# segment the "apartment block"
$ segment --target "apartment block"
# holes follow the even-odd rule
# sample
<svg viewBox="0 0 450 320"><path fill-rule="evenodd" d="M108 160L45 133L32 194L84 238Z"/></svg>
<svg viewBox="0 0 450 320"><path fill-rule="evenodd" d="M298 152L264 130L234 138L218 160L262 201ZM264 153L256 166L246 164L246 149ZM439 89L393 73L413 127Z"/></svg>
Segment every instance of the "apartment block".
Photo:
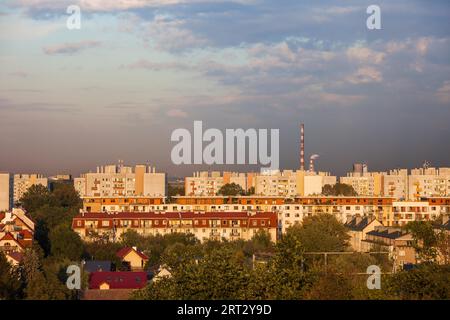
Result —
<svg viewBox="0 0 450 320"><path fill-rule="evenodd" d="M226 184L234 183L240 186L244 191L248 191L252 187L254 187L254 173L223 172L215 171L212 172L202 171L200 172L194 172L193 177L185 177L185 194L192 196L194 195L199 196L211 196L216 195L222 186Z"/></svg>
<svg viewBox="0 0 450 320"><path fill-rule="evenodd" d="M292 198L296 196L302 196L321 195L323 186L327 184L333 185L336 184L336 177L324 172L313 173L301 170L296 171L290 170L283 170L285 171L263 173L259 175L255 176L255 194L263 196L283 196L288 198Z"/></svg>
<svg viewBox="0 0 450 320"><path fill-rule="evenodd" d="M34 185L41 185L48 188L48 179L40 174L15 174L13 178L13 198L14 202L19 201L29 188Z"/></svg>
<svg viewBox="0 0 450 320"><path fill-rule="evenodd" d="M437 197L450 196L450 168L421 168L411 170L411 173L408 178L408 199L413 200L422 197Z"/></svg>
<svg viewBox="0 0 450 320"><path fill-rule="evenodd" d="M111 240L115 241L119 240L122 234L129 230L133 230L142 235L161 235L173 233L183 233L192 234L197 237L200 241L211 240L220 240L224 239L229 240L249 240L260 230L266 231L270 236L272 241L276 242L278 229L277 220L277 214L268 212L253 214L245 212L162 212L132 213L134 212L111 213L84 213L84 212L73 218L72 229L79 234L82 239L89 241L93 238L89 236L94 233L98 234L109 235Z"/></svg>
<svg viewBox="0 0 450 320"><path fill-rule="evenodd" d="M143 165L137 165L134 167L119 165L98 166L95 173L86 173L74 179L74 187L82 197L129 197L136 196L159 197L165 197L166 193L166 177L165 173L157 173L154 167Z"/></svg>
<svg viewBox="0 0 450 320"><path fill-rule="evenodd" d="M12 177L13 176L8 173L0 173L0 212L7 211L11 209L13 205L13 192L12 194L13 186L13 182Z"/></svg>

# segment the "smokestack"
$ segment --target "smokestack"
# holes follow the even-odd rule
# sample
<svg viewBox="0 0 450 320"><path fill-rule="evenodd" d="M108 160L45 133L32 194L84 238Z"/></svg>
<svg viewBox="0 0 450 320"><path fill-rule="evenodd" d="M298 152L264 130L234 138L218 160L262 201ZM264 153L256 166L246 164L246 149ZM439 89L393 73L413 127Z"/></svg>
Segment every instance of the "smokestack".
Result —
<svg viewBox="0 0 450 320"><path fill-rule="evenodd" d="M304 151L304 125L302 122L301 126L300 131L301 136L299 137L301 138L300 145L300 170L305 170L305 166Z"/></svg>
<svg viewBox="0 0 450 320"><path fill-rule="evenodd" d="M309 170L312 174L313 173L315 172L314 165L314 160L315 160L320 157L318 156L320 155L314 154L310 157L310 163Z"/></svg>

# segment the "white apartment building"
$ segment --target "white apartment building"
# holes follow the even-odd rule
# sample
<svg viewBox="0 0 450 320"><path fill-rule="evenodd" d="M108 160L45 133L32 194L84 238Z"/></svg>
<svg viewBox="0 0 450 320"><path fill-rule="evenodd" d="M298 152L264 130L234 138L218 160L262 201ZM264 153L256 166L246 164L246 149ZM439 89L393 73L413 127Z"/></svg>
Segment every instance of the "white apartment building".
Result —
<svg viewBox="0 0 450 320"><path fill-rule="evenodd" d="M11 209L12 203L12 195L11 191L12 187L12 182L11 175L8 173L0 173L0 212L4 211L8 211Z"/></svg>
<svg viewBox="0 0 450 320"><path fill-rule="evenodd" d="M383 176L383 195L392 197L398 199L408 199L408 169L395 169L397 170L392 170L387 174Z"/></svg>
<svg viewBox="0 0 450 320"><path fill-rule="evenodd" d="M144 165L136 165L135 167L125 166L109 165L98 167L96 172L83 174L78 178L74 178L74 187L82 197L100 197L123 196L152 196L157 197L166 195L166 177L165 173L157 173L154 168Z"/></svg>
<svg viewBox="0 0 450 320"><path fill-rule="evenodd" d="M201 172L194 172L193 177L185 177L185 194L193 196L212 196L216 195L223 185L234 183L240 186L244 191L248 191L252 187L254 187L253 173L224 172L214 171L211 172L203 171Z"/></svg>
<svg viewBox="0 0 450 320"><path fill-rule="evenodd" d="M375 172L366 172L362 174L351 172L353 173L348 173L346 177L341 177L340 180L341 183L351 185L358 195L363 196L379 196L382 194L382 190L383 182L382 183L383 174Z"/></svg>
<svg viewBox="0 0 450 320"><path fill-rule="evenodd" d="M262 196L283 196L289 198L297 196L302 196L321 195L323 186L327 184L333 185L336 184L336 176L332 176L326 172L311 173L306 171L301 171L285 170L278 172L272 172L255 176L255 194Z"/></svg>
<svg viewBox="0 0 450 320"><path fill-rule="evenodd" d="M411 170L411 173L408 178L408 198L412 200L417 198L417 196L424 197L441 197L450 196L450 168L421 168Z"/></svg>
<svg viewBox="0 0 450 320"><path fill-rule="evenodd" d="M48 188L48 179L40 174L15 174L13 180L13 198L14 202L19 201L25 193L31 186L36 185L41 185Z"/></svg>

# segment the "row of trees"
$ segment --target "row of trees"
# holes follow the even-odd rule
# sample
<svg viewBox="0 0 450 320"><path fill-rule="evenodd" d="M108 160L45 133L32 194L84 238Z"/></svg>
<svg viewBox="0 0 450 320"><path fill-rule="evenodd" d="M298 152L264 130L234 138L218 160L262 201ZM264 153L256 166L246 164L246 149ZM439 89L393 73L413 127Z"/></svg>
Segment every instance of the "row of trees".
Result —
<svg viewBox="0 0 450 320"><path fill-rule="evenodd" d="M325 264L322 256L308 254L317 251L348 251L347 242L348 237L345 228L333 216L324 214L304 219L303 225L290 227L276 246L261 240L269 237L261 232L252 240L266 244L246 253L243 242L212 242L177 245L168 248L161 256L161 261L171 270L171 276L150 284L145 288L134 293L134 299L305 299L450 299L450 267L429 263L424 264L414 270L382 275L381 290L370 290L367 286L367 266L378 265L384 273L389 273L392 268L391 260L384 254L356 253L352 254L332 255ZM254 263L249 253L271 252L270 258Z"/></svg>

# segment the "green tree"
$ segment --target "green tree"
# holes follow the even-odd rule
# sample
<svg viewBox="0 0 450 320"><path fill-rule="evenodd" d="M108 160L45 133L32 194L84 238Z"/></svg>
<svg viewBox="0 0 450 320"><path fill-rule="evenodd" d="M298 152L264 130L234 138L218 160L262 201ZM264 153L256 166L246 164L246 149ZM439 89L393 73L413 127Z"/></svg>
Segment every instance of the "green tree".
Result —
<svg viewBox="0 0 450 320"><path fill-rule="evenodd" d="M32 185L23 195L21 199L19 199L19 204L28 212L32 212L46 205L53 204L53 200L50 192L48 188L42 185Z"/></svg>
<svg viewBox="0 0 450 320"><path fill-rule="evenodd" d="M420 259L424 262L431 262L435 261L438 253L437 248L438 240L437 235L434 231L431 222L425 221L411 221L406 226L406 230L411 233L414 239L414 243L413 246L418 254Z"/></svg>
<svg viewBox="0 0 450 320"><path fill-rule="evenodd" d="M21 295L21 283L19 280L19 276L17 268L13 267L7 260L5 255L0 251L0 300L10 300L19 299Z"/></svg>
<svg viewBox="0 0 450 320"><path fill-rule="evenodd" d="M337 184L331 185L328 184L323 186L322 191L322 195L327 196L357 196L357 193L351 185L339 183L335 183Z"/></svg>
<svg viewBox="0 0 450 320"><path fill-rule="evenodd" d="M68 227L64 225L60 225L51 230L49 237L51 245L51 252L53 256L61 258L67 258L73 261L78 261L81 257L84 251L83 242L77 233L76 233Z"/></svg>
<svg viewBox="0 0 450 320"><path fill-rule="evenodd" d="M289 228L291 233L297 233L302 244L306 252L329 251L333 251L337 252L344 251L348 248L348 241L349 237L343 224L338 221L333 215L327 214L319 214L311 217L306 217L303 221L301 225L295 225Z"/></svg>
<svg viewBox="0 0 450 320"><path fill-rule="evenodd" d="M241 186L235 183L227 183L229 184L224 184L219 190L217 193L218 195L229 196L245 195L245 192Z"/></svg>
<svg viewBox="0 0 450 320"><path fill-rule="evenodd" d="M424 264L415 269L406 271L401 271L388 278L387 285L387 291L394 296L400 299L409 300L416 300L443 299L447 300L450 299L450 265L445 265L441 266L433 264Z"/></svg>

